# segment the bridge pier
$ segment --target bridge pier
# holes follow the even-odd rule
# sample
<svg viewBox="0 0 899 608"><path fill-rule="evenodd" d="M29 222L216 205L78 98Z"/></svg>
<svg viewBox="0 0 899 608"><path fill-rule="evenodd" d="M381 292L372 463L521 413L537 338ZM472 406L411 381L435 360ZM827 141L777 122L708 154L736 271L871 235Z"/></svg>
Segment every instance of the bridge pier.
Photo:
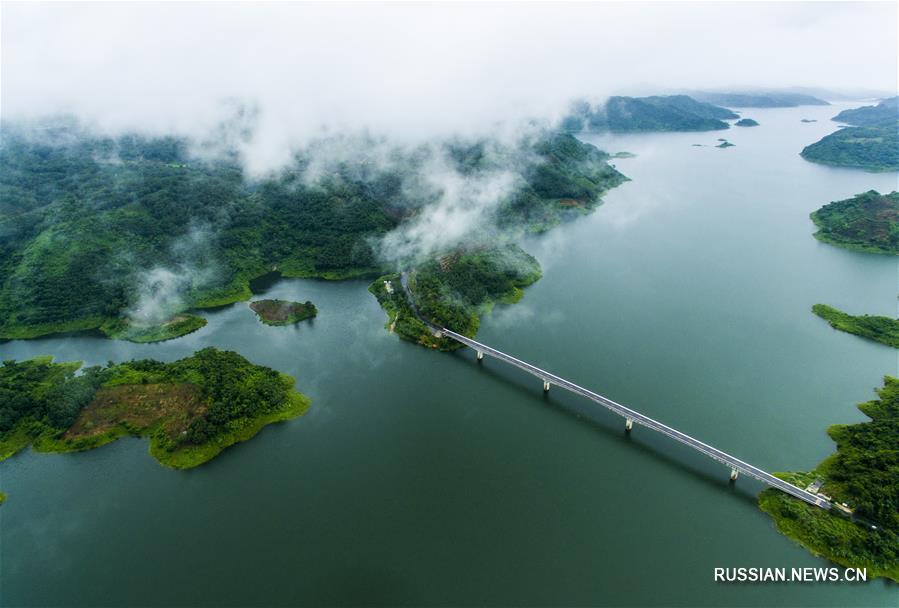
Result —
<svg viewBox="0 0 899 608"><path fill-rule="evenodd" d="M626 418L625 428L626 432L630 432L632 430L633 426L633 419L629 418Z"/></svg>
<svg viewBox="0 0 899 608"><path fill-rule="evenodd" d="M732 481L736 481L738 477L738 470L732 467L730 475L730 480Z"/></svg>
<svg viewBox="0 0 899 608"><path fill-rule="evenodd" d="M476 356L478 361L482 361L484 358L484 352L479 350L478 349Z"/></svg>
<svg viewBox="0 0 899 608"><path fill-rule="evenodd" d="M548 392L550 388L550 382L546 380L544 380L543 385L543 390L544 392Z"/></svg>

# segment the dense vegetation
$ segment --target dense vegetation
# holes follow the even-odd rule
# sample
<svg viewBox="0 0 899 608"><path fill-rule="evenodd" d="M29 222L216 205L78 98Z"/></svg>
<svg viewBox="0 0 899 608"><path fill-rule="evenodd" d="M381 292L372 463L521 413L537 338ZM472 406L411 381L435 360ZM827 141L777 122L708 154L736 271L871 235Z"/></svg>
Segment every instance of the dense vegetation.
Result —
<svg viewBox="0 0 899 608"><path fill-rule="evenodd" d="M805 147L800 155L807 160L828 165L864 169L870 171L899 171L899 138L896 124L888 126L860 127L846 127L826 136L817 142Z"/></svg>
<svg viewBox="0 0 899 608"><path fill-rule="evenodd" d="M601 193L626 179L606 163L608 156L568 135L533 132L511 145L490 140L441 142L425 148L384 150L384 142L365 139L318 143L339 148L339 154L323 153L313 145L297 153L294 163L280 172L257 180L245 176L237 160L202 161L195 156L192 142L175 138L101 137L82 132L76 125L62 121L35 132L4 123L0 153L0 338L26 338L64 331L105 328L113 335L123 335L125 326L158 326L189 308L221 305L250 297L249 280L277 269L282 275L336 279L377 274L390 268L376 250L379 239L441 196L441 191L416 187L435 158L449 164L454 171L474 177L492 171L514 172L520 179L494 212L504 228L544 230L566 216L595 207Z"/></svg>
<svg viewBox="0 0 899 608"><path fill-rule="evenodd" d="M437 337L434 333L422 320L413 309L401 285L401 274L395 273L380 277L370 285L369 290L376 298L388 316L388 322L384 325L390 332L395 333L402 339L428 347L446 351L454 350L463 347L460 343L441 337Z"/></svg>
<svg viewBox="0 0 899 608"><path fill-rule="evenodd" d="M724 108L707 103L700 102L686 95L675 95L671 96L629 97L616 96L610 97L603 106L592 106L589 102L579 101L573 104L571 110L562 123L562 128L567 131L574 132L586 131L595 132L704 131L726 129L730 127L724 120L738 118L738 115Z"/></svg>
<svg viewBox="0 0 899 608"><path fill-rule="evenodd" d="M235 352L206 348L189 357L171 363L143 360L88 368L76 376L80 363L53 363L50 357L17 362L5 361L0 369L0 459L8 457L29 444L42 451L76 451L98 447L126 434L150 436L152 453L161 463L178 468L187 468L203 463L234 443L248 439L267 424L299 415L308 408L309 399L293 390L294 380L269 368L252 364Z"/></svg>
<svg viewBox="0 0 899 608"><path fill-rule="evenodd" d="M538 261L515 245L459 250L427 260L408 273L408 283L418 315L414 311L401 284L398 275L388 275L375 281L370 288L389 315L388 327L404 339L445 350L457 348L458 344L453 341L436 338L418 316L436 326L448 328L472 338L478 330L481 314L489 310L497 303L514 303L522 296L522 288L540 279L541 271Z"/></svg>
<svg viewBox="0 0 899 608"><path fill-rule="evenodd" d="M744 127L748 127L759 126L759 123L753 119L743 118L734 123L736 127L737 126Z"/></svg>
<svg viewBox="0 0 899 608"><path fill-rule="evenodd" d="M888 317L867 315L854 316L823 304L815 304L812 308L814 313L829 323L833 328L879 342L899 349L899 321Z"/></svg>
<svg viewBox="0 0 899 608"><path fill-rule="evenodd" d="M886 376L884 387L878 391L880 399L861 404L860 408L872 421L850 425L834 425L827 432L837 445L837 452L821 463L814 472L803 474L786 474L781 476L803 487L815 479L824 481L819 491L830 496L838 503L847 503L861 521L856 522L811 506L774 489L765 490L760 497L760 506L773 517L779 529L811 550L847 567L868 567L869 576L885 576L899 582L899 451L896 446L899 435L899 379Z"/></svg>
<svg viewBox="0 0 899 608"><path fill-rule="evenodd" d="M824 164L857 168L873 171L899 171L899 104L899 97L894 97L883 101L877 105L842 111L833 120L856 126L843 128L806 147L800 154L808 160Z"/></svg>
<svg viewBox="0 0 899 608"><path fill-rule="evenodd" d="M190 314L179 314L159 324L143 324L121 318L103 324L99 329L110 338L119 339L140 343L158 342L176 338L193 332L207 325L207 320L201 316Z"/></svg>
<svg viewBox="0 0 899 608"><path fill-rule="evenodd" d="M882 101L875 106L866 106L859 108L844 110L831 119L835 121L855 126L884 126L895 125L899 119L899 95Z"/></svg>
<svg viewBox="0 0 899 608"><path fill-rule="evenodd" d="M250 307L264 324L271 325L285 325L294 324L317 316L317 309L311 301L302 303L275 299L273 300L259 300L250 303Z"/></svg>
<svg viewBox="0 0 899 608"><path fill-rule="evenodd" d="M899 255L899 192L881 194L872 190L849 199L829 203L811 214L811 218L819 229L814 236L821 241L851 249L879 253Z"/></svg>
<svg viewBox="0 0 899 608"><path fill-rule="evenodd" d="M727 107L750 107L761 108L794 107L805 105L830 105L827 101L805 94L777 92L767 92L763 93L694 93L695 98L705 102Z"/></svg>

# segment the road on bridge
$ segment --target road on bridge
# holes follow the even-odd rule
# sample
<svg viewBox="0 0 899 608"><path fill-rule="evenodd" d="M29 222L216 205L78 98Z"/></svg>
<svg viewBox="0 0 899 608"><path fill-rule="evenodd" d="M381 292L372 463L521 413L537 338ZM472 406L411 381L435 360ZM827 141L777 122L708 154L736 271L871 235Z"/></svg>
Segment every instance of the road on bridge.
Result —
<svg viewBox="0 0 899 608"><path fill-rule="evenodd" d="M763 470L643 414L540 368L446 328L437 326L427 320L420 314L409 287L407 273L403 272L401 276L401 283L413 314L437 335L448 337L475 350L479 359L486 355L496 358L525 371L543 380L545 391L551 385L555 385L600 404L609 410L625 418L628 430L635 423L658 432L686 445L703 454L730 467L732 471L732 479L736 479L736 472L742 473L815 506L828 510L832 508L830 501L778 478Z"/></svg>

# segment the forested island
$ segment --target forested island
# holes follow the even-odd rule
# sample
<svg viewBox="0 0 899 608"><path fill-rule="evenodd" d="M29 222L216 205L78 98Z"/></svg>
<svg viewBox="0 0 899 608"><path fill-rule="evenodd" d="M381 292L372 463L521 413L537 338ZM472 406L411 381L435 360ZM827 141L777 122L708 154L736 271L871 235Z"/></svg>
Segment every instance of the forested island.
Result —
<svg viewBox="0 0 899 608"><path fill-rule="evenodd" d="M206 462L234 443L248 440L266 425L299 416L309 408L310 399L294 390L294 379L267 367L252 364L235 352L206 348L189 357L170 363L146 359L86 368L76 375L81 366L80 362L52 363L52 356L22 361L6 360L0 368L0 461L30 445L42 452L67 452L88 450L104 445L126 435L149 437L151 454L162 464L178 469L190 468Z"/></svg>
<svg viewBox="0 0 899 608"><path fill-rule="evenodd" d="M204 321L186 310L213 307L251 298L249 281L277 269L282 276L333 279L378 275L398 269L398 261L377 248L384 236L414 220L444 192L421 182L433 163L472 180L509 175L514 179L483 221L484 231L462 247L547 229L566 218L589 212L599 204L600 194L627 179L608 164L608 155L566 134L530 129L512 144L490 139L446 140L412 150L367 137L319 141L297 152L293 163L277 173L258 178L246 175L235 156L209 160L195 154L194 143L180 138L130 135L112 138L91 134L70 120L47 124L40 132L4 123L0 154L0 339L17 339L78 330L99 330L110 336L141 341L164 339L197 329Z"/></svg>
<svg viewBox="0 0 899 608"><path fill-rule="evenodd" d="M698 101L686 95L634 97L616 96L610 97L604 104L594 105L583 99L574 103L561 125L562 129L569 132L602 132L607 131L615 133L665 131L705 131L729 129L729 124L723 121L740 117L726 108Z"/></svg>
<svg viewBox="0 0 899 608"><path fill-rule="evenodd" d="M827 321L833 328L879 342L899 349L899 320L881 316L865 315L854 316L823 304L816 304L811 308L815 314Z"/></svg>
<svg viewBox="0 0 899 608"><path fill-rule="evenodd" d="M250 303L250 307L257 315L262 323L269 325L285 325L294 324L304 320L314 318L317 314L317 309L309 300L304 303L273 299L275 300L258 300Z"/></svg>
<svg viewBox="0 0 899 608"><path fill-rule="evenodd" d="M804 148L800 155L807 160L829 165L864 169L870 171L899 171L899 110L897 106L898 97L885 100L876 106L870 106L844 111L835 116L833 120L852 125L841 129Z"/></svg>
<svg viewBox="0 0 899 608"><path fill-rule="evenodd" d="M899 255L899 192L895 191L889 194L882 194L872 190L849 199L828 203L810 215L818 230L814 236L823 242L854 250L894 255Z"/></svg>
<svg viewBox="0 0 899 608"><path fill-rule="evenodd" d="M744 127L750 127L759 126L759 123L753 119L748 118L744 118L734 122L735 126Z"/></svg>
<svg viewBox="0 0 899 608"><path fill-rule="evenodd" d="M813 552L843 566L868 568L868 577L883 576L899 582L899 452L896 448L899 431L899 379L887 376L883 388L877 391L879 399L859 405L859 409L872 420L857 424L831 426L827 432L837 445L837 451L825 460L813 471L805 473L784 473L777 476L803 488L813 484L817 491L830 497L838 504L845 503L853 513L851 518L838 513L838 509L826 511L803 502L775 489L764 489L759 498L760 507L773 517L778 529Z"/></svg>

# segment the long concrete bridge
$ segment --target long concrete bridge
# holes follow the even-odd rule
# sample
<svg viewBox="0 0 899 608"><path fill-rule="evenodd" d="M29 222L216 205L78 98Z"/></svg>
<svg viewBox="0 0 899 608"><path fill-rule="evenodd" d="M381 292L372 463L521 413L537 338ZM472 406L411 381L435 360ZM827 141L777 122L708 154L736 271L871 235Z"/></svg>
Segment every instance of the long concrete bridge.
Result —
<svg viewBox="0 0 899 608"><path fill-rule="evenodd" d="M651 429L671 438L729 467L731 480L736 480L740 472L815 506L828 510L832 508L831 503L822 497L778 478L763 470L643 414L540 368L446 328L438 327L423 318L419 312L407 284L405 272L401 277L401 282L414 314L438 336L452 339L474 350L479 361L487 355L514 366L542 380L544 391L548 391L552 384L595 402L625 419L625 428L629 433L635 424Z"/></svg>

